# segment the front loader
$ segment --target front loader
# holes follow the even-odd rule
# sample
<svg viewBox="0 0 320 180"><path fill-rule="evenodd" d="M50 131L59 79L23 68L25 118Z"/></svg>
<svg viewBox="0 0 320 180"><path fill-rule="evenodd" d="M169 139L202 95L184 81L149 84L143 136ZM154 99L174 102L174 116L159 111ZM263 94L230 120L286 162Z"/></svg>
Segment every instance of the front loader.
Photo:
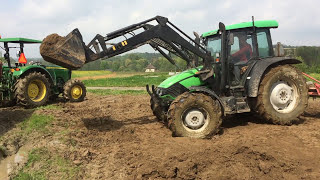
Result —
<svg viewBox="0 0 320 180"><path fill-rule="evenodd" d="M185 60L190 68L183 72L167 79L156 87L152 84L151 89L147 84L147 90L151 97L151 108L155 116L170 128L174 136L183 136L199 138L207 138L217 133L224 116L232 114L251 112L257 114L271 123L283 125L289 125L296 122L298 118L306 109L308 96L305 80L297 69L291 65L301 62L291 58L281 57L279 52L276 57L271 42L270 28L278 28L278 23L274 21L254 21L226 26L219 22L219 29L205 33L200 37L195 33L195 41L164 17L158 16L156 17L115 31L104 36L98 35L86 46L82 40L80 32L76 29L64 38L55 34L48 36L41 46L41 53L45 60L58 64L65 67L77 69L86 63L102 58L108 58L131 50L145 44L149 44L158 51L174 65L175 63L170 54L174 54ZM119 42L110 42L123 36L125 38ZM244 48L246 46L246 52L241 53ZM156 25L149 24L156 21ZM170 53L165 53L164 49Z"/></svg>

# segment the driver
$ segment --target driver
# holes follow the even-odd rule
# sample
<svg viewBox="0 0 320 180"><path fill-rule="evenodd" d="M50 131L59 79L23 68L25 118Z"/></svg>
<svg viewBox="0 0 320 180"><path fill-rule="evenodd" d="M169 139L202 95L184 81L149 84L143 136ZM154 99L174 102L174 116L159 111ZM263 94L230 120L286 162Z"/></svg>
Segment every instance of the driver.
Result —
<svg viewBox="0 0 320 180"><path fill-rule="evenodd" d="M252 54L252 50L251 45L246 42L246 36L238 36L239 40L239 42L240 50L231 55L233 60L236 62L242 61L246 62L251 58Z"/></svg>
<svg viewBox="0 0 320 180"><path fill-rule="evenodd" d="M235 82L238 84L240 81L240 76L241 72L240 71L241 65L245 65L250 58L251 58L252 54L252 50L251 45L247 43L246 38L247 40L246 36L238 36L239 40L239 42L240 50L231 55L232 59L233 62L235 66L234 65L234 70Z"/></svg>

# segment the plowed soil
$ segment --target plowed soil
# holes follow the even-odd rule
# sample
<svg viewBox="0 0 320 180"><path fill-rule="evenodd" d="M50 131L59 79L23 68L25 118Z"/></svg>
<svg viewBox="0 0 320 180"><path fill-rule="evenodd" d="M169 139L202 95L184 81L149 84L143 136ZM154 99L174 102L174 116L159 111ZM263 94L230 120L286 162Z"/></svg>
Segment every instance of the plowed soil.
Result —
<svg viewBox="0 0 320 180"><path fill-rule="evenodd" d="M302 118L303 123L290 126L282 126L267 124L258 118L247 114L229 117L223 123L219 134L210 139L197 139L172 137L170 131L153 116L150 107L148 95L130 96L98 96L89 94L86 101L79 103L57 103L62 109L45 109L33 111L14 108L0 109L2 128L0 136L7 136L13 128L13 124L21 118L18 114L25 113L26 117L33 113L53 115L57 120L48 127L56 133L39 139L30 137L28 143L33 143L34 146L44 146L81 167L82 169L77 176L78 179L320 179L320 101L309 100L309 107ZM49 174L49 179L59 179L54 171ZM59 141L62 131L67 132L64 136L65 141Z"/></svg>

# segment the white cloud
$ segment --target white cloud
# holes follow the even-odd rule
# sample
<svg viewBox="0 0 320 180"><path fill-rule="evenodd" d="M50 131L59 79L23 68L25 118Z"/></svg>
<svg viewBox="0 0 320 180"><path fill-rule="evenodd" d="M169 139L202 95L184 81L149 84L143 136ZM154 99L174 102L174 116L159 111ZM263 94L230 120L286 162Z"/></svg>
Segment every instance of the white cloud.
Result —
<svg viewBox="0 0 320 180"><path fill-rule="evenodd" d="M18 0L2 2L0 15L0 22L3 22L0 29L0 34L4 37L13 37L20 36L32 38L41 39L54 32L65 35L75 28L79 28L86 42L90 41L97 33L104 35L117 29L133 24L158 15L166 16L172 22L188 34L192 36L192 30L201 33L216 29L219 21L230 24L252 20L250 16L254 15L256 20L274 19L279 22L279 28L272 31L274 43L280 41L285 44L296 45L320 45L320 21L316 19L320 14L317 8L320 2L309 0L300 1L296 0L285 0L281 1L277 0L262 1L254 0L244 0L240 1L232 0L221 1L203 0L186 0L182 1L164 0L159 1L153 0L124 0L120 1L100 0L94 0L90 1L84 0ZM33 56L39 56L37 48L33 48L32 51ZM142 47L141 51L146 51Z"/></svg>

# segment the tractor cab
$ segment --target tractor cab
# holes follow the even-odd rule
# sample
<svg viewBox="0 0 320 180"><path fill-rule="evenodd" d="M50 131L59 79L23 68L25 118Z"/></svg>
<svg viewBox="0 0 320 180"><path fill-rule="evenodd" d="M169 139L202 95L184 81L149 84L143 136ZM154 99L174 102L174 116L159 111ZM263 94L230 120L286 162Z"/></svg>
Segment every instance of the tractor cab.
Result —
<svg viewBox="0 0 320 180"><path fill-rule="evenodd" d="M226 76L225 83L222 88L226 86L230 87L235 86L244 85L247 76L245 72L248 68L255 63L255 60L257 60L274 57L274 53L272 43L270 32L270 28L277 28L278 24L277 21L271 20L267 20L263 21L247 22L226 26L224 27L225 33L225 38L222 43L223 36L220 28L217 30L212 31L202 34L202 37L208 51L210 51L216 62L224 61L225 68ZM224 73L219 75L224 76ZM221 70L216 72L222 72Z"/></svg>
<svg viewBox="0 0 320 180"><path fill-rule="evenodd" d="M24 44L33 44L40 43L43 41L33 39L21 38L2 38L4 39L0 39L0 42L3 42L4 44L4 48L3 48L5 51L4 57L7 62L9 68L13 67L12 66L10 60L10 49L18 49L17 53L17 57L19 58L18 62L15 63L15 66L18 67L24 66L27 64L27 60L24 53Z"/></svg>

